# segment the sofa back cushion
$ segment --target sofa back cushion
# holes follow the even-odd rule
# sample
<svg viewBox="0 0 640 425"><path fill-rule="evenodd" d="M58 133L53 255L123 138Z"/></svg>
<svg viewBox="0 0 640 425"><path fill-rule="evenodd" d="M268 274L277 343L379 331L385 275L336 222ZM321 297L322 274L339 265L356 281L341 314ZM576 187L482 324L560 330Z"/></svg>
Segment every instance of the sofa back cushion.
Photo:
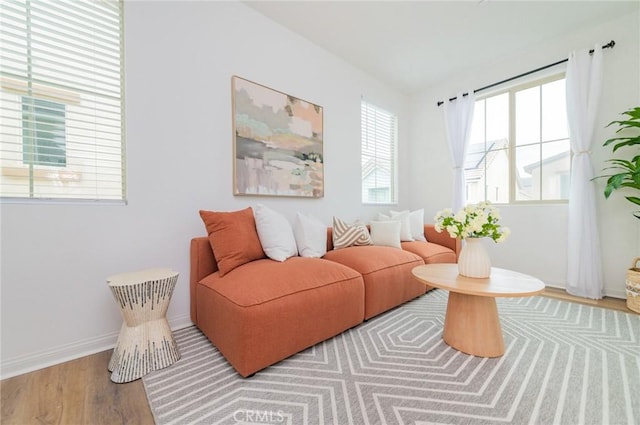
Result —
<svg viewBox="0 0 640 425"><path fill-rule="evenodd" d="M252 207L241 210L230 212L217 212L200 210L200 215L207 229L208 236L221 277L239 266L255 260L261 259L266 257L261 245L257 232Z"/></svg>

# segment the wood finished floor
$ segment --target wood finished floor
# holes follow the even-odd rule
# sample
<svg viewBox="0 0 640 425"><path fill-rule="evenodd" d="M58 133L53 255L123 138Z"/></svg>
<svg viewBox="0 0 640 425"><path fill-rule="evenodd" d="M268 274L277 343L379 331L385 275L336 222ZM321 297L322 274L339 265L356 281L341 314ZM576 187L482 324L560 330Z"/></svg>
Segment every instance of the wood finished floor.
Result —
<svg viewBox="0 0 640 425"><path fill-rule="evenodd" d="M123 384L116 384L110 381L110 374L106 368L113 350L109 350L26 374L0 381L1 403L1 411L0 424L5 425L55 424L82 425L120 424L155 424L152 416L141 380Z"/></svg>
<svg viewBox="0 0 640 425"><path fill-rule="evenodd" d="M111 354L110 350L51 367L0 381L1 409L0 423L4 425L57 424L80 425L122 424L133 425L154 423L141 380L123 384L111 383L107 365ZM587 300L574 297L559 289L547 288L544 295L563 300L628 312L625 300L607 297L602 300Z"/></svg>

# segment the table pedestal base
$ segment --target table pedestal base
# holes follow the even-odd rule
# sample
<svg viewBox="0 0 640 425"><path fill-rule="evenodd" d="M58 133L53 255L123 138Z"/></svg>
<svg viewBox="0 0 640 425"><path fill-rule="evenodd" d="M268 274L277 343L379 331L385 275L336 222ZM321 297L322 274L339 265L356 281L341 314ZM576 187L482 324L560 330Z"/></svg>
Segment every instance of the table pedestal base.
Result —
<svg viewBox="0 0 640 425"><path fill-rule="evenodd" d="M505 351L504 342L495 298L470 295L453 292L449 292L447 309L444 328L443 339L450 346L465 353L481 357L498 357L503 355Z"/></svg>
<svg viewBox="0 0 640 425"><path fill-rule="evenodd" d="M112 372L111 381L118 383L129 382L140 378L150 372L170 366L181 357L166 318L162 318L131 327L124 322L107 369Z"/></svg>
<svg viewBox="0 0 640 425"><path fill-rule="evenodd" d="M112 293L119 304L124 321L107 370L112 371L111 380L117 383L129 382L140 378L148 373L171 365L181 357L166 318L167 309L178 278L178 273L167 269L152 269L139 272L125 273L111 277L108 281Z"/></svg>

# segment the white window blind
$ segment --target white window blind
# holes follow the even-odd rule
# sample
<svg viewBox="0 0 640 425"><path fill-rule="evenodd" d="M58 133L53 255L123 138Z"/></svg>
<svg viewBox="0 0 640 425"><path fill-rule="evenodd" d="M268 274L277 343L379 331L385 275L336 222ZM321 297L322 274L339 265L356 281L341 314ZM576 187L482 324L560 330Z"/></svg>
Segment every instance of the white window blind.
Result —
<svg viewBox="0 0 640 425"><path fill-rule="evenodd" d="M107 0L3 0L0 7L1 42L0 47L0 167L0 195L4 198L119 200L125 200L123 98L123 1Z"/></svg>
<svg viewBox="0 0 640 425"><path fill-rule="evenodd" d="M361 156L362 178L362 203L395 203L397 199L397 189L396 185L397 177L396 151L397 147L397 117L393 114L362 100L361 105L361 131L362 135Z"/></svg>

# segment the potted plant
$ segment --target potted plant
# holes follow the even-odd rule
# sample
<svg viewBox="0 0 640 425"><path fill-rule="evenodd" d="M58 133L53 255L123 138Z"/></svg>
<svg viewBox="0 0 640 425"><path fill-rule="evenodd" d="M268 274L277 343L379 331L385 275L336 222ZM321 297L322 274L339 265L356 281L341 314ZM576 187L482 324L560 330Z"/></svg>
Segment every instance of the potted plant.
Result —
<svg viewBox="0 0 640 425"><path fill-rule="evenodd" d="M603 146L613 145L613 153L623 147L639 146L639 148L631 160L614 158L607 161L613 165L602 170L610 170L613 174L597 177L607 177L607 183L604 190L604 194L607 199L613 191L625 188L638 195L624 196L628 201L640 207L640 130L640 106L626 111L622 114L628 116L623 120L612 121L608 126L615 124L619 126L617 133L621 133L620 137L615 137L607 140ZM627 307L636 312L640 313L640 270L638 266L639 256L633 262L627 273L626 285ZM640 210L633 213L636 218L640 219Z"/></svg>
<svg viewBox="0 0 640 425"><path fill-rule="evenodd" d="M623 188L629 188L634 192L638 193L638 196L624 196L628 201L636 205L640 206L640 149L631 160L615 158L607 160L613 166L607 167L602 171L610 170L613 174L598 177L607 177L607 182L604 190L604 194L607 199L613 191ZM616 124L620 127L615 133L622 133L620 137L611 138L606 141L603 146L608 146L613 145L613 153L623 147L640 146L640 132L635 131L640 129L640 106L621 113L629 117L627 119L612 121L608 126ZM636 218L640 219L640 210L633 213Z"/></svg>

